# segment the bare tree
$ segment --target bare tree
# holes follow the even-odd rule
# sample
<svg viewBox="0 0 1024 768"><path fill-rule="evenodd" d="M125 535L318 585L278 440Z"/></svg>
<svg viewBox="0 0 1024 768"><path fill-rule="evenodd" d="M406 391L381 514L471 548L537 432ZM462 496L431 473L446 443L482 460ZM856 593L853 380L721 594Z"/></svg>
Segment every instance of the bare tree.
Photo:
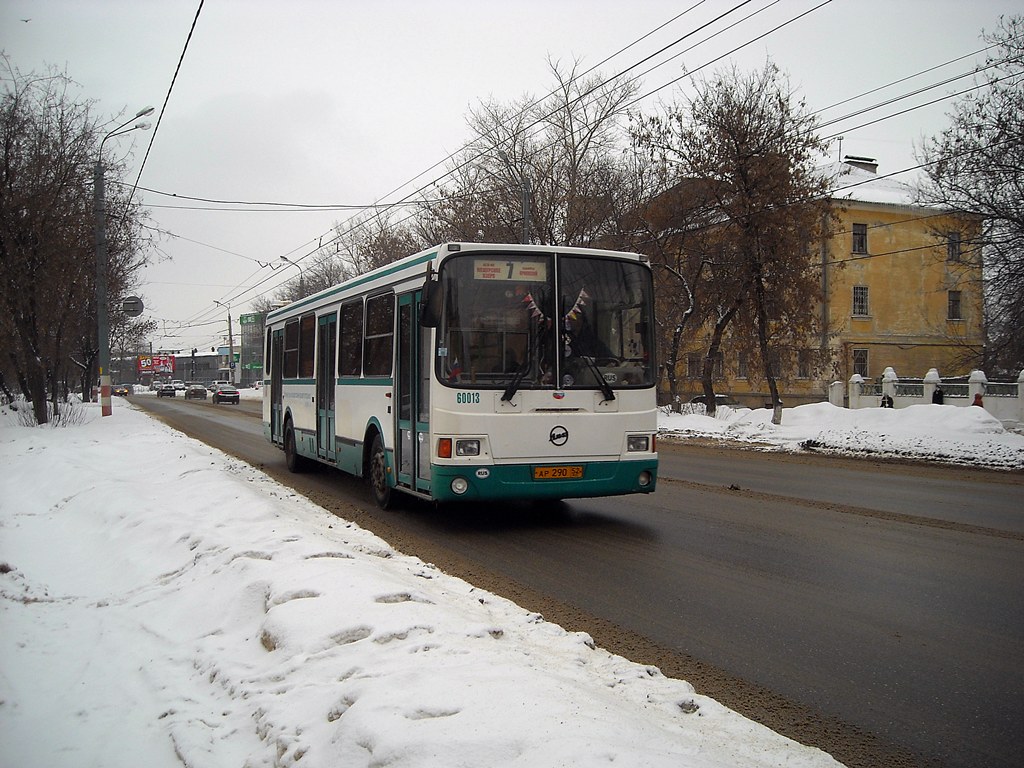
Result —
<svg viewBox="0 0 1024 768"><path fill-rule="evenodd" d="M549 63L557 85L550 96L540 101L526 95L509 106L486 101L470 112L468 123L475 137L451 164L448 180L438 186L432 200L424 203L418 223L419 232L435 243L450 239L501 242L529 242L560 245L590 245L617 233L618 220L637 202L627 193L632 189L623 159L625 131L622 125L626 107L638 87L632 83L604 81L599 75L578 76L578 62L566 71L556 62Z"/></svg>
<svg viewBox="0 0 1024 768"><path fill-rule="evenodd" d="M64 74L24 75L3 56L4 88L0 103L0 318L6 369L32 404L37 423L48 422L47 399L56 414L61 396L66 396L72 374L81 379L85 389L94 378L97 351L96 328L92 169L102 128L91 115L89 103L73 99L70 79ZM118 306L144 262L138 205L128 209L125 194L112 191L108 204L109 296L113 307ZM123 165L111 158L104 163L113 180L123 171Z"/></svg>
<svg viewBox="0 0 1024 768"><path fill-rule="evenodd" d="M667 184L664 165L650 162L640 151L636 156L633 173L637 190L634 199L642 200L634 214L620 221L620 234L606 239L613 247L640 252L650 257L655 282L656 320L658 327L658 360L663 361L660 372L666 378L669 397L673 402L679 399L678 370L682 348L690 328L702 326L712 309L707 290L709 283L707 276L713 264L712 219L714 212L707 204L704 186L698 179L677 182L659 194L649 196L652 190L663 189Z"/></svg>
<svg viewBox="0 0 1024 768"><path fill-rule="evenodd" d="M292 261L301 272L276 291L273 299L253 306L259 311L265 311L273 307L275 302L294 301L330 287L414 253L426 246L417 237L411 224L395 224L387 214L373 213L334 225L335 236L320 248L318 252L306 259Z"/></svg>
<svg viewBox="0 0 1024 768"><path fill-rule="evenodd" d="M820 317L815 311L821 292L820 277L809 254L812 246L820 240L829 222L828 180L815 167L826 147L814 132L815 123L802 100L795 100L778 68L769 61L761 71L745 75L731 68L697 84L697 94L683 106L669 105L661 114L647 118L634 128L635 141L664 166L670 178L702 184L703 198L713 207L709 225L714 235L705 240L709 248L706 291L711 325L710 343L704 360L702 381L709 411L714 412L713 373L718 350L728 326L735 336L757 339L752 348L769 388L776 423L781 423L777 362L782 341L818 337Z"/></svg>
<svg viewBox="0 0 1024 768"><path fill-rule="evenodd" d="M977 71L978 88L958 99L949 115L950 125L941 134L926 141L919 154L926 173L918 191L920 202L984 217L986 223L980 242L963 241L961 257L966 265L974 266L985 282L986 324L985 370L1013 373L1024 367L1024 88L1020 85L1024 69L1024 16L1001 18L998 29L982 37L996 48Z"/></svg>

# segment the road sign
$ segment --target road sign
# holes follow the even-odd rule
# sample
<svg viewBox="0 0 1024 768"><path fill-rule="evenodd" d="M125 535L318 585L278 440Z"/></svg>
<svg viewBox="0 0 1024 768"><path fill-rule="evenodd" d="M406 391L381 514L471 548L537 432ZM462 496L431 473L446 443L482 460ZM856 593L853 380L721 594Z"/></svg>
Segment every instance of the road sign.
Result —
<svg viewBox="0 0 1024 768"><path fill-rule="evenodd" d="M143 312L144 306L141 298L134 296L129 296L124 299L122 305L122 311L130 317L137 317Z"/></svg>

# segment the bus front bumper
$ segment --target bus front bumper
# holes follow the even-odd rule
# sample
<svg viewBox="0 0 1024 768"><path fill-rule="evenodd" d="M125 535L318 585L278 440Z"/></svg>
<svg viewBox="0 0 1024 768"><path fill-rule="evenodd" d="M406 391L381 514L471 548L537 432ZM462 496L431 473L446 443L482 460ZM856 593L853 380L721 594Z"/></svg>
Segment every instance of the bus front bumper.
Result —
<svg viewBox="0 0 1024 768"><path fill-rule="evenodd" d="M464 465L432 465L431 496L439 501L543 499L560 499L594 497L653 492L656 487L658 458L648 458L641 460L592 462L582 462L571 466L582 467L582 472L573 470L577 477L565 478L567 467L539 464L470 466ZM538 479L538 475L553 475L549 478Z"/></svg>

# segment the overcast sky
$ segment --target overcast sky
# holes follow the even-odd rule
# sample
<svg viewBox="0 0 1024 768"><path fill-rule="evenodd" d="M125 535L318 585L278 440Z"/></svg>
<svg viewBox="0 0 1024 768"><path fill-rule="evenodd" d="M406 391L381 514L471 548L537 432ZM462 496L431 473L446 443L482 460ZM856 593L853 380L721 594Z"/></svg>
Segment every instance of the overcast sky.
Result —
<svg viewBox="0 0 1024 768"><path fill-rule="evenodd" d="M642 93L651 94L634 108L651 113L659 102L680 102L692 88L682 69L694 71L748 42L703 72L734 64L744 71L761 67L769 55L825 122L858 113L822 129L822 136L843 134L842 153L878 158L882 174L915 166L914 147L943 128L948 101L859 127L968 87L963 79L866 113L863 109L969 71L983 45L979 33L996 28L1000 14L1020 13L1020 0L754 0L631 0L515 0L205 0L172 90L171 84L201 0L3 0L0 7L0 47L24 74L56 65L80 84L79 98L94 100L97 114L122 121L147 104L164 111L157 132L136 132L107 143L130 158L132 182L153 138L140 183L155 226L164 231L141 289L148 315L160 321L154 349L210 348L226 334L225 303L236 321L256 295L267 293L298 273L280 258L301 259L349 211L273 211L265 205L227 206L181 201L154 192L219 200L355 206L396 200L441 174L435 166L469 139L465 121L469 108L488 97L507 104L526 94L544 96L553 85L547 58L596 66L605 77L616 75L736 6L739 10L630 72L644 72ZM760 9L765 10L705 43L693 44ZM898 80L933 67L939 68L895 85Z"/></svg>

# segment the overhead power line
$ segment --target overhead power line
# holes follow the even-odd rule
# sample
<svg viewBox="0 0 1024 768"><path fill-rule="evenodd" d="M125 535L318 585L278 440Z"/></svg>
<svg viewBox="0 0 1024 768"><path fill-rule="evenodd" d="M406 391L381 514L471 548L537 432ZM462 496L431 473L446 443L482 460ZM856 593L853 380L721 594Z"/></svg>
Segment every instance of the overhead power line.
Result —
<svg viewBox="0 0 1024 768"><path fill-rule="evenodd" d="M465 166L464 164L454 169L450 169L443 174L407 194L400 200L390 203L376 203L365 206L328 206L308 207L312 210L318 208L330 210L367 210L388 211L394 209L424 202L422 199L414 199L418 195L447 178L457 169ZM827 4L832 0L826 0L813 8L803 12L782 23L721 55L716 57L689 71L683 77L675 78L653 90L649 91L637 99L633 103L675 84L685 77L690 76L697 72L734 53L744 47L764 38ZM640 75L627 75L644 63L652 60L652 59L695 34L697 30L693 30L667 46L662 47L654 53L644 57L635 63L621 70L615 75L602 82L606 84L614 82L618 79L628 76L635 78L648 74L668 62L663 62L652 67ZM599 66L632 47L658 30L677 20L681 17L701 4L697 3L658 27L642 36L605 59L600 63L573 78L570 82L574 82L588 74ZM974 54L968 54L903 78L892 83L871 90L857 96L851 97L824 108L827 110L893 85L935 70L954 62L960 61ZM951 78L938 84L918 89L903 95L852 113L836 120L851 118L877 108L894 103L902 99L910 97L952 81L959 78ZM460 149L413 177L407 182L383 196L384 199L411 183L457 157L460 152L463 152L471 145L467 144ZM274 279L275 275L271 274L251 286L246 287L238 293L229 296L227 300L233 302L241 300ZM294 261L300 261L316 253L323 244L324 238L328 238L327 245L338 238L331 238L334 228L319 236L320 246L308 251ZM861 127L879 122L927 105L920 105L895 114L872 121L863 125L847 129L846 133ZM296 204L274 203L252 203L256 205L263 205L285 208L291 207L300 211L304 206ZM539 99L524 107L520 115L533 108L558 91L552 91L549 95ZM726 12L716 17L715 21L719 20L725 16L748 4L750 0L746 1L735 6ZM755 11L729 27L730 28L760 13L769 5ZM895 176L924 167L920 165L912 168L903 169L887 175ZM243 204L243 201L208 201L212 203L228 205ZM577 103L591 95L594 89L579 95L572 103ZM534 129L540 121L536 121L524 127L524 131ZM262 295L278 287L284 283L279 283L256 295ZM944 96L944 99L950 99L972 89L968 89L957 94ZM705 42L721 33L720 31L700 42ZM709 22L697 29L704 29L714 22ZM184 196L170 195L184 199L190 199ZM678 54L667 61L670 61L683 54ZM927 103L931 104L942 99L937 99ZM245 281L237 287L243 288ZM688 51L700 43L686 49ZM203 199L198 199L199 202L207 202ZM407 220L412 214L402 219ZM166 193L155 192L159 194L168 194ZM296 248L292 253L300 249ZM259 271L253 274L259 275ZM313 238L314 242L318 238ZM984 87L984 85L975 87ZM830 121L830 124L836 121Z"/></svg>

